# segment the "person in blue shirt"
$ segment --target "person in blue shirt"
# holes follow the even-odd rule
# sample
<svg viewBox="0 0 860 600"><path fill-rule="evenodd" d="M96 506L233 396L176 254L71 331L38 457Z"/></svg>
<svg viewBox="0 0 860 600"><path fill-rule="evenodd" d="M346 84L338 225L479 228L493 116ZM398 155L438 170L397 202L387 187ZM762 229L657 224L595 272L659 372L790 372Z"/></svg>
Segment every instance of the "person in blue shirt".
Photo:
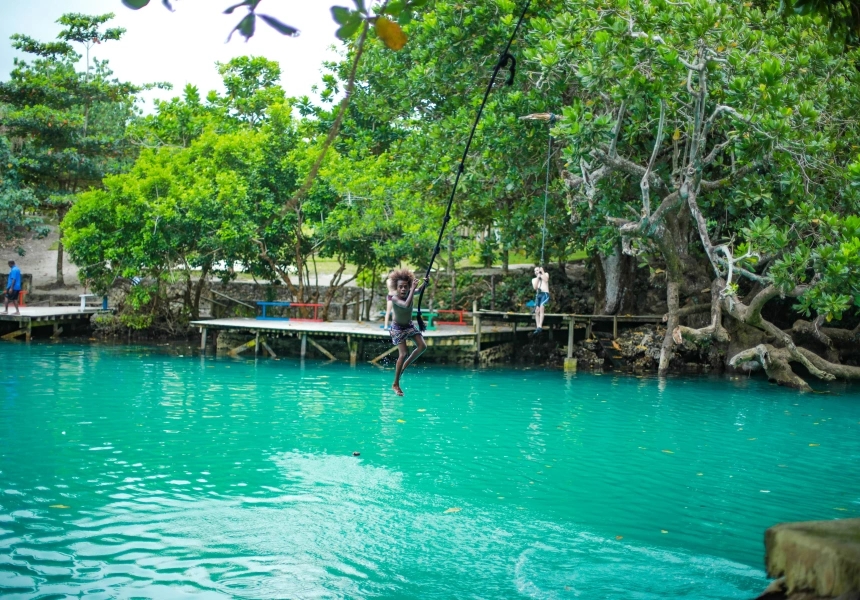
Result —
<svg viewBox="0 0 860 600"><path fill-rule="evenodd" d="M10 272L7 279L7 284L5 292L4 305L4 314L8 314L9 303L12 302L15 309L15 314L20 314L18 300L21 289L21 274L20 270L16 265L14 261L10 260L8 264L10 268Z"/></svg>

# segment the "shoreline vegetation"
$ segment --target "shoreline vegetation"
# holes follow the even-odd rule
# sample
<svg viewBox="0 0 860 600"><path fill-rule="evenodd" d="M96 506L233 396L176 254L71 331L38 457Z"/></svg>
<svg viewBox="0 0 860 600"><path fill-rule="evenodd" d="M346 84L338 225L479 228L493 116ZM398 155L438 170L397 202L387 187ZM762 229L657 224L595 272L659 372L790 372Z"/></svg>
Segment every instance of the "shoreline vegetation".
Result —
<svg viewBox="0 0 860 600"><path fill-rule="evenodd" d="M201 280L192 276L178 275L173 284L143 279L135 285L128 281L118 281L108 295L113 312L94 316L85 338L122 343L197 344L200 331L188 324L192 316L189 303L198 300L197 318L241 316L256 316L255 301L292 300L287 288L277 283L256 281L252 274L238 272L231 283ZM452 298L452 279L443 271L438 274L439 282L428 300L434 308L474 307L505 312L529 312L531 268L523 265L510 265L507 273L500 267L481 267L464 259L456 271ZM572 354L581 370L649 375L658 373L665 325L622 325L614 339L610 328L596 326L587 340L583 324L576 330ZM568 351L566 326L533 338L528 327L523 327L516 342L500 342L490 357L481 361L473 351L445 352L430 348L424 361L466 364L504 364L561 368ZM600 290L593 284L594 262L579 257L575 261L549 267L553 304L550 312L592 314ZM674 349L667 374L734 374L748 376L754 371L735 369L727 364L727 345L698 344L683 340ZM340 287L331 297L328 320L359 319L380 323L385 291L380 281L373 290L354 284ZM629 314L665 314L660 274L641 272L633 284L637 303ZM32 285L30 304L76 303L79 289L36 285ZM133 303L135 288L149 287L153 295L162 298L161 304L142 319L140 307ZM299 356L298 339L268 339L279 356ZM223 333L216 345L224 351L247 341L247 334ZM333 340L326 344L328 351L343 360L349 360L350 350L347 344ZM363 351L358 360L370 360L384 344L378 344ZM318 273L321 278L337 270L336 263L321 264ZM329 291L322 285L311 298L325 297ZM686 322L694 326L697 315L693 311ZM308 356L324 355L309 347Z"/></svg>
<svg viewBox="0 0 860 600"><path fill-rule="evenodd" d="M317 102L285 95L281 65L265 56L238 56L214 66L224 83L220 92L188 85L147 115L138 110L142 92L162 84L122 82L97 55L102 44L122 44L125 30L109 26L114 15L61 14L58 40L41 42L22 32L10 40L22 56L0 88L0 234L10 247L46 230L42 214L58 223L54 287L63 290L67 257L87 291L112 295L117 314L97 322L102 334L182 337L190 322L213 312L206 297L212 285L234 286L250 275L256 299L320 304L324 319L334 319L359 305L370 320L385 274L395 265L413 265L421 273L429 257L438 257L430 293L434 308L523 310L531 292L527 275L511 265L545 262L551 277L552 310L585 315L663 314L665 325L640 330L608 354L587 342L576 352L583 365L622 359L637 369L761 371L778 384L809 392L816 381L860 380L860 89L855 24L819 7L697 0L692 4L576 0L532 6L525 14L515 2L476 2L466 8L449 0L405 1L334 9L342 55L323 67ZM250 2L236 32L252 38L258 2ZM514 34L504 59L508 85L486 88L502 67L496 56ZM551 363L558 353L534 339L531 359ZM500 264L503 276L459 267L473 259L482 268ZM283 34L296 31L269 17L259 17Z"/></svg>

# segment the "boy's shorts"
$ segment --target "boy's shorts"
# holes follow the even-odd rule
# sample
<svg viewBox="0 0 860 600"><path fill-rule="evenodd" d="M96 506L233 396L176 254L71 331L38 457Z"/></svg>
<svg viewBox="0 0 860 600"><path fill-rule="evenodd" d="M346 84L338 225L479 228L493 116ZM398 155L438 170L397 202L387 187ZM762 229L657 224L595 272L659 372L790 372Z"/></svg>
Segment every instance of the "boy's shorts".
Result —
<svg viewBox="0 0 860 600"><path fill-rule="evenodd" d="M406 325L402 325L394 321L391 325L390 333L392 344L396 346L407 339L420 334L420 332L411 321Z"/></svg>

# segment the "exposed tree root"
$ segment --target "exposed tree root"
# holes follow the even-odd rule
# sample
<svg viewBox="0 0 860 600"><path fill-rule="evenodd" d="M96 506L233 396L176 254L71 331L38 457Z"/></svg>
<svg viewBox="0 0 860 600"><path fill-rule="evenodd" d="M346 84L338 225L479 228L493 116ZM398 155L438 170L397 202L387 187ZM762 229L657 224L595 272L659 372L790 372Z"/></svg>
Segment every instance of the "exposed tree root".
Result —
<svg viewBox="0 0 860 600"><path fill-rule="evenodd" d="M760 344L755 347L744 351L734 356L729 362L730 366L737 367L744 363L755 361L763 367L769 379L781 385L804 391L812 391L811 385L794 373L790 366L789 361L793 359L791 352L785 348L776 348L769 344Z"/></svg>

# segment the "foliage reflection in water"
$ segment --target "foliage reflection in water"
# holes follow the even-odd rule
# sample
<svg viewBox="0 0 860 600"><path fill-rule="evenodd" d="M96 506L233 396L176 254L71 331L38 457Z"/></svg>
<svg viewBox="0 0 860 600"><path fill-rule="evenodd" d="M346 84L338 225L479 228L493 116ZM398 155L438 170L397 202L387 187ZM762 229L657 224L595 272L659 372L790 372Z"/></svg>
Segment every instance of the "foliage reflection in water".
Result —
<svg viewBox="0 0 860 600"><path fill-rule="evenodd" d="M764 588L762 531L774 522L860 516L857 463L860 456L860 395L855 387L831 388L832 394L800 394L744 378L658 380L534 370L464 370L424 364L407 374L405 399L390 394L390 371L308 361L172 357L148 348L24 344L0 346L0 595L24 598L38 596L246 598L356 597L619 598L749 598Z"/></svg>

